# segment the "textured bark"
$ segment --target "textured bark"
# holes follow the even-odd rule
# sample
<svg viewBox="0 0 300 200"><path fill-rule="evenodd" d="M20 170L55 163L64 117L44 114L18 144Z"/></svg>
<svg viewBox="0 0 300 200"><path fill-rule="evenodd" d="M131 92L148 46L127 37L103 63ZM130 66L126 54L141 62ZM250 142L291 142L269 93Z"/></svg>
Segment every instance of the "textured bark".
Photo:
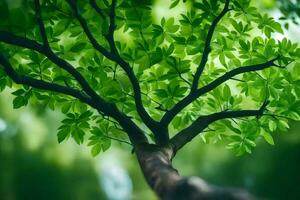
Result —
<svg viewBox="0 0 300 200"><path fill-rule="evenodd" d="M173 151L171 147L159 147L155 145L145 144L143 145L139 145L136 149L137 157L146 180L152 189L153 189L160 199L165 200L252 200L256 199L246 192L242 190L231 188L223 188L210 185L201 179L197 177L181 177L177 171L172 166Z"/></svg>

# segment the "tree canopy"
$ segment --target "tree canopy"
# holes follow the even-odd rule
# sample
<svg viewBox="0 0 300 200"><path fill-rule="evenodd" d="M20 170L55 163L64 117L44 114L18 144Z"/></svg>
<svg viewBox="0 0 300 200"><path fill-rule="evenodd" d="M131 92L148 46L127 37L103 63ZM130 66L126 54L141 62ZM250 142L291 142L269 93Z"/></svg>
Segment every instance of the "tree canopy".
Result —
<svg viewBox="0 0 300 200"><path fill-rule="evenodd" d="M262 14L252 7L249 0L211 0L184 2L177 0L170 2L170 11L180 4L184 4L186 10L172 17L155 18L152 1L123 1L109 0L97 1L23 0L16 4L11 1L0 1L0 65L0 88L10 87L15 88L13 106L17 108L32 103L42 104L52 109L58 109L66 116L58 130L58 142L71 137L79 144L84 143L86 136L93 156L111 147L111 140L129 143L133 145L138 141L149 140L160 145L171 143L177 151L200 133L204 142L212 143L222 140L227 141L227 148L233 149L238 155L251 151L257 138L262 137L270 144L274 144L271 133L278 129L284 131L289 127L288 120L300 120L300 65L300 47L287 39L278 40L274 34L284 34L280 24L266 14Z"/></svg>

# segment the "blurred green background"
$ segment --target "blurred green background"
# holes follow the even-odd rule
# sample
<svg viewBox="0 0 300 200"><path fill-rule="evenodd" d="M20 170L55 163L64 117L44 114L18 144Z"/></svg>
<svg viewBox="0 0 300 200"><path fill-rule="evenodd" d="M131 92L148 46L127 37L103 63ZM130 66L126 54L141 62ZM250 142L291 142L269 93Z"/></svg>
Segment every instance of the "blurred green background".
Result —
<svg viewBox="0 0 300 200"><path fill-rule="evenodd" d="M145 183L135 157L131 152L131 147L125 144L113 143L113 148L93 159L86 145L77 146L73 140L58 144L56 138L56 130L62 117L59 113L36 106L30 106L16 110L12 109L12 91L6 89L0 96L0 200L7 200L93 200L156 200L155 196ZM235 156L221 144L210 145L204 144L199 137L177 154L174 164L182 175L193 175L200 176L209 182L217 185L239 187L243 188L260 197L277 200L295 200L300 199L300 175L298 171L300 167L300 125L291 121L291 130L287 133L276 133L274 137L276 145L271 146L260 140L253 154L240 157ZM256 1L258 7L264 12L268 12L276 18L281 17L277 2L273 0ZM298 25L292 22L283 21L290 24L286 36L295 41L300 41L296 34L300 31ZM168 5L165 1L158 0L155 7L157 15L166 13Z"/></svg>

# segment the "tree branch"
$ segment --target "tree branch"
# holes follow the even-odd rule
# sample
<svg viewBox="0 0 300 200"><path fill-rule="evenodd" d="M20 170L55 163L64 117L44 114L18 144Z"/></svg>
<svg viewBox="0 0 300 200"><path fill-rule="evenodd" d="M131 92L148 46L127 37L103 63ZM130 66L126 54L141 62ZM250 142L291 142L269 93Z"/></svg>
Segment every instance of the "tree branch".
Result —
<svg viewBox="0 0 300 200"><path fill-rule="evenodd" d="M1 31L3 32L0 32L0 41L4 42L8 44L11 44L30 49L34 50L42 54L58 66L66 71L74 77L78 82L81 86L82 88L87 94L104 106L108 106L108 103L103 99L93 90L85 79L71 64L64 60L60 58L49 49L38 43L36 41L24 38L5 32Z"/></svg>
<svg viewBox="0 0 300 200"><path fill-rule="evenodd" d="M35 79L28 76L18 75L10 64L8 60L4 56L4 55L0 53L0 63L4 68L4 70L9 77L16 83L30 86L34 88L43 90L47 91L51 91L67 95L74 97L96 109L100 113L104 113L109 116L113 117L120 125L128 135L131 142L134 145L142 143L148 143L147 139L144 134L138 126L129 118L118 110L116 106L108 104L104 105L96 101L90 97L83 94L78 90L57 84Z"/></svg>
<svg viewBox="0 0 300 200"><path fill-rule="evenodd" d="M112 0L112 4L111 5L109 17L110 21L109 29L108 34L106 37L107 41L108 41L112 52L119 57L120 57L117 49L115 45L114 34L114 33L116 26L115 19L116 15L115 11L117 2L117 0Z"/></svg>
<svg viewBox="0 0 300 200"><path fill-rule="evenodd" d="M0 64L3 66L4 70L9 77L17 84L21 84L30 86L34 88L40 89L48 91L51 91L59 93L68 95L76 98L92 107L95 107L95 102L89 97L82 93L78 90L64 86L57 84L35 79L28 76L24 76L17 74L17 73L13 68L9 62L4 56L4 55L0 53Z"/></svg>
<svg viewBox="0 0 300 200"><path fill-rule="evenodd" d="M195 73L193 81L191 85L191 89L189 94L175 105L172 109L165 113L160 122L161 126L163 127L167 127L168 125L177 114L184 108L200 96L199 92L198 87L199 80L202 73L208 60L208 57L210 53L211 49L210 47L212 38L215 30L220 20L224 17L226 13L230 10L229 7L230 0L226 0L225 3L224 7L222 11L213 21L209 29L205 42L205 44L202 56L201 61Z"/></svg>
<svg viewBox="0 0 300 200"><path fill-rule="evenodd" d="M148 142L146 137L140 128L127 116L123 113L120 112L115 104L109 103L103 99L91 88L89 84L85 79L71 64L64 60L58 57L51 49L48 44L46 33L44 28L44 24L41 17L41 13L39 1L35 0L36 16L37 14L39 27L42 35L44 45L42 45L33 40L28 39L24 38L2 31L0 33L0 41L10 44L15 45L37 51L45 56L54 63L61 68L65 70L74 77L81 86L84 91L90 96L93 101L93 107L99 111L97 112L102 112L109 116L113 117L123 128L127 132L132 144L143 143ZM37 80L38 82L34 81L28 77L22 78L24 79L19 79L18 76L13 76L17 82L25 84L29 82L35 84L35 86L43 85L43 87L53 86ZM87 34L89 34L90 38L94 38L89 31L86 22L85 24L85 31L88 30ZM17 75L10 72L14 71L8 71L13 75ZM95 39L95 44L98 44L96 40ZM77 11L77 15L80 16ZM26 80L26 82L23 81Z"/></svg>
<svg viewBox="0 0 300 200"><path fill-rule="evenodd" d="M97 5L96 0L90 0L90 4L99 15L104 19L107 17L105 15L101 8Z"/></svg>
<svg viewBox="0 0 300 200"><path fill-rule="evenodd" d="M70 64L64 60L60 58L51 51L47 49L42 45L33 40L28 39L17 36L4 31L0 31L0 41L9 44L18 46L37 51L45 56L54 63L58 66L70 73L79 83L86 93L93 99L94 103L93 107L99 111L104 113L107 115L112 117L118 121L123 128L127 132L132 143L134 144L142 142L147 142L147 139L144 134L136 125L132 120L131 120L124 114L119 111L115 104L108 103L99 96L95 92L81 74Z"/></svg>
<svg viewBox="0 0 300 200"><path fill-rule="evenodd" d="M221 76L210 83L206 85L192 93L191 93L181 100L171 109L167 112L165 114L162 118L160 122L162 126L167 126L178 113L183 109L202 95L203 95L211 91L223 83L229 80L233 77L240 74L262 70L268 68L272 66L276 66L275 61L279 59L279 55L277 57L267 62L255 65L251 65L237 68L230 71Z"/></svg>
<svg viewBox="0 0 300 200"><path fill-rule="evenodd" d="M45 55L46 54L46 50L44 46L33 40L25 38L18 36L15 35L5 31L0 31L0 41L8 44L15 45L21 47L22 47L33 50Z"/></svg>
<svg viewBox="0 0 300 200"><path fill-rule="evenodd" d="M216 27L219 22L229 10L229 6L230 0L226 0L225 3L224 9L222 11L214 20L211 25L209 29L205 43L205 45L201 61L194 76L194 79L191 88L191 92L196 91L197 89L200 77L204 69L208 59L209 54L211 50L210 46L213 35Z"/></svg>
<svg viewBox="0 0 300 200"><path fill-rule="evenodd" d="M93 35L88 27L87 23L83 17L79 13L75 0L67 0L67 1L74 12L75 16L81 25L88 38L92 44L94 48L102 54L107 58L119 64L124 71L127 75L132 85L134 92L134 97L137 110L138 114L149 129L154 132L154 134L158 132L159 126L158 122L153 119L150 116L143 106L140 86L138 80L129 64L121 58L115 45L114 37L115 23L115 9L117 1L113 0L112 3L110 13L110 21L109 32L105 39L107 39L111 49L111 52L107 50L99 44Z"/></svg>
<svg viewBox="0 0 300 200"><path fill-rule="evenodd" d="M50 49L49 43L48 41L46 32L44 23L42 18L41 9L40 3L39 0L35 0L35 12L39 28L43 42L43 43L45 47L45 48Z"/></svg>
<svg viewBox="0 0 300 200"><path fill-rule="evenodd" d="M76 2L76 0L67 0L67 2L70 6L71 7L76 18L79 22L86 35L90 41L94 48L102 54L109 59L114 61L115 59L115 58L114 54L113 54L107 50L102 46L101 46L95 38L90 30L86 21L79 12Z"/></svg>
<svg viewBox="0 0 300 200"><path fill-rule="evenodd" d="M249 72L257 71L262 70L268 68L272 66L276 66L274 62L279 59L279 55L278 57L264 63L255 65L251 65L237 68L230 71L226 73L220 77L216 79L210 83L197 90L196 94L198 95L196 96L200 96L209 92L210 91L211 91L223 83L231 79L235 76L241 74Z"/></svg>
<svg viewBox="0 0 300 200"><path fill-rule="evenodd" d="M258 118L262 116L263 115L266 108L269 103L269 101L265 101L262 105L258 110L250 110L228 111L224 111L205 116L201 116L196 120L188 127L184 129L177 134L172 138L171 138L170 142L173 146L175 152L177 151L189 142L206 128L212 123L219 120L230 118L234 118L249 117L253 116Z"/></svg>

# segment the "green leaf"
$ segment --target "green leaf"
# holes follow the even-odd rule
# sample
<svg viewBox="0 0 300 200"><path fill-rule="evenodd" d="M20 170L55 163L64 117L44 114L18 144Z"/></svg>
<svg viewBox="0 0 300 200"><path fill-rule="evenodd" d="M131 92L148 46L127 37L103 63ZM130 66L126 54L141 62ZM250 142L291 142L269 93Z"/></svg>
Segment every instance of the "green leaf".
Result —
<svg viewBox="0 0 300 200"><path fill-rule="evenodd" d="M93 155L94 157L98 155L101 151L102 147L101 149L101 144L97 143L99 144L94 145L91 150L92 157Z"/></svg>
<svg viewBox="0 0 300 200"><path fill-rule="evenodd" d="M221 53L219 56L220 63L224 65L224 66L228 66L227 65L224 53Z"/></svg>
<svg viewBox="0 0 300 200"><path fill-rule="evenodd" d="M263 136L267 143L271 144L269 145L274 145L275 144L273 138L271 134L263 130L261 132L262 137Z"/></svg>
<svg viewBox="0 0 300 200"><path fill-rule="evenodd" d="M64 104L61 109L63 114L64 112L66 114L70 109L72 105L72 104L68 102Z"/></svg>
<svg viewBox="0 0 300 200"><path fill-rule="evenodd" d="M181 0L175 0L170 6L169 8L171 9L177 6L180 1Z"/></svg>
<svg viewBox="0 0 300 200"><path fill-rule="evenodd" d="M272 28L276 31L282 34L284 34L284 32L280 24L281 23L275 22L274 21L271 25Z"/></svg>
<svg viewBox="0 0 300 200"><path fill-rule="evenodd" d="M290 118L291 118L296 121L300 121L300 116L297 112L291 111L292 112L288 112L290 113L288 114Z"/></svg>
<svg viewBox="0 0 300 200"><path fill-rule="evenodd" d="M78 127L73 127L71 132L71 136L73 137L77 144L82 144L84 139L84 135L85 135L83 130Z"/></svg>
<svg viewBox="0 0 300 200"><path fill-rule="evenodd" d="M276 130L277 126L276 122L272 120L270 120L269 123L269 128L271 132L272 130L272 132Z"/></svg>
<svg viewBox="0 0 300 200"><path fill-rule="evenodd" d="M57 135L58 142L60 143L66 139L70 134L70 127L68 126L63 127L65 128L60 129Z"/></svg>
<svg viewBox="0 0 300 200"><path fill-rule="evenodd" d="M83 50L85 48L86 44L85 42L81 42L76 44L69 50L75 53L79 52Z"/></svg>
<svg viewBox="0 0 300 200"><path fill-rule="evenodd" d="M169 96L167 91L163 89L159 89L155 91L155 94L159 97L165 98Z"/></svg>
<svg viewBox="0 0 300 200"><path fill-rule="evenodd" d="M166 56L167 56L171 55L174 51L175 46L174 46L173 42L169 47L166 52Z"/></svg>
<svg viewBox="0 0 300 200"><path fill-rule="evenodd" d="M28 99L24 98L26 97L21 96L17 96L13 101L13 108L15 109L19 108L28 104Z"/></svg>
<svg viewBox="0 0 300 200"><path fill-rule="evenodd" d="M110 148L111 144L111 140L107 138L103 138L102 143L102 148L103 152L104 152Z"/></svg>
<svg viewBox="0 0 300 200"><path fill-rule="evenodd" d="M289 125L287 121L281 120L279 120L278 127L279 130L283 131L287 131L289 129Z"/></svg>
<svg viewBox="0 0 300 200"><path fill-rule="evenodd" d="M268 27L265 27L264 30L265 35L269 38L271 38L271 34L273 31L274 30Z"/></svg>
<svg viewBox="0 0 300 200"><path fill-rule="evenodd" d="M249 146L252 147L256 147L256 143L255 142L251 140L246 138L245 140L244 138L245 143ZM252 152L247 152L250 153Z"/></svg>
<svg viewBox="0 0 300 200"><path fill-rule="evenodd" d="M228 85L226 83L223 89L223 96L225 100L228 100L231 96L231 91Z"/></svg>
<svg viewBox="0 0 300 200"><path fill-rule="evenodd" d="M249 51L250 47L247 43L242 40L239 40L239 42L240 46L244 49L242 50Z"/></svg>
<svg viewBox="0 0 300 200"><path fill-rule="evenodd" d="M0 92L4 90L6 86L7 82L6 78L2 77L0 77Z"/></svg>
<svg viewBox="0 0 300 200"><path fill-rule="evenodd" d="M11 93L16 96L20 96L26 93L27 92L23 89L19 89L13 92Z"/></svg>

